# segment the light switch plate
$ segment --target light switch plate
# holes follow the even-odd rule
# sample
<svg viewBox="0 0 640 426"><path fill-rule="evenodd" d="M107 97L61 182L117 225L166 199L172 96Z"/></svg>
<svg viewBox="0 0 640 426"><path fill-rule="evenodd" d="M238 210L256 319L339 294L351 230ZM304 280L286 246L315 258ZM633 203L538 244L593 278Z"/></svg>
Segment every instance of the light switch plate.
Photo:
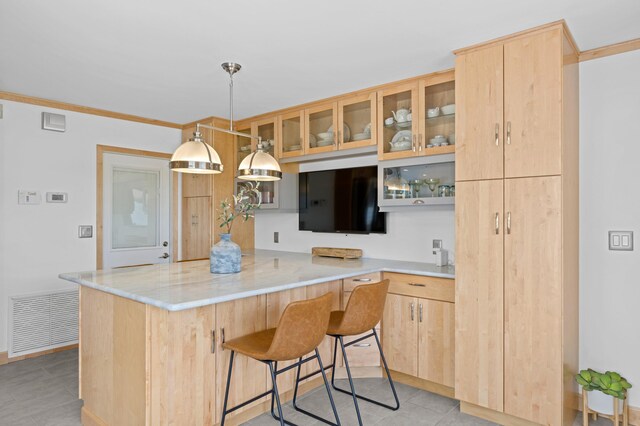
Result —
<svg viewBox="0 0 640 426"><path fill-rule="evenodd" d="M609 250L622 251L633 251L633 231L609 231Z"/></svg>
<svg viewBox="0 0 640 426"><path fill-rule="evenodd" d="M80 225L79 228L78 237L81 238L92 238L93 234L93 229L92 225Z"/></svg>

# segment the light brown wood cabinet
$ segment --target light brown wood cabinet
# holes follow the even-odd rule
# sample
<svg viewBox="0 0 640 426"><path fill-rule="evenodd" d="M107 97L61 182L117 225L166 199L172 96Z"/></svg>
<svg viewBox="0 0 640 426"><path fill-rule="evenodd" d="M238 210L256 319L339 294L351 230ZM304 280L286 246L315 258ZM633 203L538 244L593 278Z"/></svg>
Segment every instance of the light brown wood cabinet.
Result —
<svg viewBox="0 0 640 426"><path fill-rule="evenodd" d="M460 54L456 60L456 104L460 112L457 122L456 181L536 176L556 175L561 173L561 163L563 76L563 28L556 28Z"/></svg>
<svg viewBox="0 0 640 426"><path fill-rule="evenodd" d="M212 208L211 203L211 196L207 197L193 197L183 198L182 223L182 259L187 260L208 258L211 246L211 233L212 221L211 212Z"/></svg>
<svg viewBox="0 0 640 426"><path fill-rule="evenodd" d="M384 278L390 278L390 287L382 324L383 349L390 369L434 383L451 388L454 382L454 285L454 280L392 273L384 273Z"/></svg>
<svg viewBox="0 0 640 426"><path fill-rule="evenodd" d="M577 390L572 378L578 368L578 132L577 119L578 71L576 50L562 22L460 52L456 62L457 90L456 209L456 343L455 396L465 404L502 413L502 422L515 423L516 418L547 425L570 425L576 416L572 397Z"/></svg>
<svg viewBox="0 0 640 426"><path fill-rule="evenodd" d="M217 347L216 382L216 397L217 409L216 422L220 420L226 385L230 355L230 351L222 348L222 342L266 329L266 295L260 295L223 303L216 305ZM228 407L232 407L249 399L267 390L267 367L264 363L237 353L235 356L229 395ZM228 419L267 399L263 398L231 414Z"/></svg>
<svg viewBox="0 0 640 426"><path fill-rule="evenodd" d="M305 110L301 109L279 115L278 120L277 147L279 154L279 158L296 157L305 154L305 141L308 137L305 126Z"/></svg>
<svg viewBox="0 0 640 426"><path fill-rule="evenodd" d="M196 174L182 173L182 197L203 197L211 195L212 188L210 175L200 174Z"/></svg>

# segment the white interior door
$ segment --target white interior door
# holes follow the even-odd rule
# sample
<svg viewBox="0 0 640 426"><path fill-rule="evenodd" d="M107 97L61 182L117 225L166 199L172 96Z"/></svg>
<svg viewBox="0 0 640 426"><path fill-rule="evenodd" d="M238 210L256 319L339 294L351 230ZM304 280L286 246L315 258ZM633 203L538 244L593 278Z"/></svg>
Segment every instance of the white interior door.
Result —
<svg viewBox="0 0 640 426"><path fill-rule="evenodd" d="M170 218L171 212L170 173L167 160L156 158L106 153L103 158L103 268L162 263L171 263L171 235Z"/></svg>

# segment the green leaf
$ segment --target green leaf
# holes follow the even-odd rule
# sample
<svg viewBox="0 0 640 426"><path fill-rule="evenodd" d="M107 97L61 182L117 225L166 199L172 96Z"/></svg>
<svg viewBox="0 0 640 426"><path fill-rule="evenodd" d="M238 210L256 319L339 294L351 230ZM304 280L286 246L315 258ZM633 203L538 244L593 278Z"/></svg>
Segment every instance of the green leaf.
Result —
<svg viewBox="0 0 640 426"><path fill-rule="evenodd" d="M627 380L623 378L620 383L625 390L631 388L632 386Z"/></svg>
<svg viewBox="0 0 640 426"><path fill-rule="evenodd" d="M607 374L603 374L600 378L601 386L608 389L609 388L610 388L612 381L611 376L610 376Z"/></svg>
<svg viewBox="0 0 640 426"><path fill-rule="evenodd" d="M592 380L592 376L590 371L586 370L582 370L579 374L580 377L587 382L589 382Z"/></svg>
<svg viewBox="0 0 640 426"><path fill-rule="evenodd" d="M588 386L591 384L580 375L576 375L575 379L578 384L586 388Z"/></svg>
<svg viewBox="0 0 640 426"><path fill-rule="evenodd" d="M619 392L623 390L623 387L621 383L619 382L612 382L610 386L610 390L614 391Z"/></svg>
<svg viewBox="0 0 640 426"><path fill-rule="evenodd" d="M621 379L621 375L616 372L611 372L607 371L607 374L611 377L613 382L619 382Z"/></svg>

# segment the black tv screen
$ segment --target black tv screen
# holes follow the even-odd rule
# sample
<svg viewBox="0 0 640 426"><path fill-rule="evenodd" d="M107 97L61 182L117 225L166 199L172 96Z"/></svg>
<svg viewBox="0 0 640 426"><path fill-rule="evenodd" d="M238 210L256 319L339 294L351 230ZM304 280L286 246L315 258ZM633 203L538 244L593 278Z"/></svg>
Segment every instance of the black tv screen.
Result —
<svg viewBox="0 0 640 426"><path fill-rule="evenodd" d="M379 211L377 196L377 166L309 172L299 174L299 230L333 233L386 233L385 214Z"/></svg>

